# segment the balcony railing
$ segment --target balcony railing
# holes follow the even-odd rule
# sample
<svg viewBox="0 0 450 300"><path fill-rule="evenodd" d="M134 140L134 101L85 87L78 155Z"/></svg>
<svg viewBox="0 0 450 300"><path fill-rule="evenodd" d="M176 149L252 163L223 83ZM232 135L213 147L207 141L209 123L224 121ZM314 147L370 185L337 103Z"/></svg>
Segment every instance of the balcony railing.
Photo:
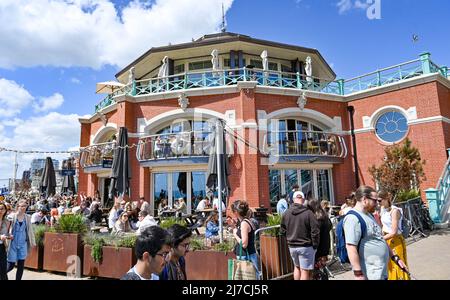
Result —
<svg viewBox="0 0 450 300"><path fill-rule="evenodd" d="M191 131L189 132L172 133L151 135L140 138L136 153L138 161L143 161L163 159L176 158L199 157L204 157L209 155L211 140L213 133L204 131Z"/></svg>
<svg viewBox="0 0 450 300"><path fill-rule="evenodd" d="M265 71L261 69L251 68L243 68L213 71L209 70L187 72L169 76L135 81L119 89L106 97L95 107L96 112L115 103L114 98L121 95L140 96L144 96L153 94L187 89L204 88L236 85L238 82L247 81L255 81L259 86L263 86L298 89L314 91L336 95L346 95L420 76L425 74L438 73L445 77L449 74L446 67L440 67L431 61L428 53L424 53L418 59L375 71L367 74L346 80L332 80L296 73L273 71Z"/></svg>
<svg viewBox="0 0 450 300"><path fill-rule="evenodd" d="M297 155L316 156L328 156L341 158L345 158L347 155L347 148L343 137L336 134L318 131L306 131L288 130L286 131L273 131L266 134L264 151L270 155L281 156L290 155L299 156Z"/></svg>
<svg viewBox="0 0 450 300"><path fill-rule="evenodd" d="M99 166L103 166L103 159L112 159L114 150L115 142L109 142L107 143L102 143L89 146L82 149L81 152L80 164L83 168Z"/></svg>

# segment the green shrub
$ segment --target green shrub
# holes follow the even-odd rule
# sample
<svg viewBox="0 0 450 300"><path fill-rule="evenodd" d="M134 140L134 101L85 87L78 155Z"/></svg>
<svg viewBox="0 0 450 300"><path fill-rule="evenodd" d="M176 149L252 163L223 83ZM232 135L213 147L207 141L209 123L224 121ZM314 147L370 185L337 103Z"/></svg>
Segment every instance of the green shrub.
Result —
<svg viewBox="0 0 450 300"><path fill-rule="evenodd" d="M94 261L98 263L100 263L102 259L102 247L106 244L105 240L105 236L99 235L101 234L87 233L83 238L84 244L91 246L91 256Z"/></svg>
<svg viewBox="0 0 450 300"><path fill-rule="evenodd" d="M412 189L413 190L405 191L400 191L397 195L394 202L396 203L403 202L419 197L420 197L420 190Z"/></svg>
<svg viewBox="0 0 450 300"><path fill-rule="evenodd" d="M216 251L228 252L232 252L235 246L235 244L234 240L224 240L224 242L222 243L218 243L213 246L213 249Z"/></svg>
<svg viewBox="0 0 450 300"><path fill-rule="evenodd" d="M78 214L70 214L66 215L62 215L57 225L56 226L56 231L62 233L78 233L82 234L86 232L87 232L87 226L85 223L83 216Z"/></svg>
<svg viewBox="0 0 450 300"><path fill-rule="evenodd" d="M36 225L34 228L35 237L36 245L42 247L44 244L44 238L45 232L49 231L50 228L48 226L44 225Z"/></svg>
<svg viewBox="0 0 450 300"><path fill-rule="evenodd" d="M267 227L279 225L281 224L281 215L277 214L272 214L274 215L268 215L268 218ZM280 234L280 228L272 228L274 229L269 229L262 232L264 233L262 234L276 237L274 236L279 236Z"/></svg>
<svg viewBox="0 0 450 300"><path fill-rule="evenodd" d="M186 226L186 224L184 220L181 220L177 218L173 217L170 217L162 220L160 225L159 226L164 229L168 229L170 227L175 224L178 224L182 226Z"/></svg>
<svg viewBox="0 0 450 300"><path fill-rule="evenodd" d="M196 238L192 238L190 242L190 249L195 251L196 250L206 250L206 248L203 239Z"/></svg>
<svg viewBox="0 0 450 300"><path fill-rule="evenodd" d="M116 238L113 241L115 242L110 246L114 246L117 248L121 247L126 248L134 248L134 247L136 243L137 236L133 234L134 235L126 235L120 236Z"/></svg>

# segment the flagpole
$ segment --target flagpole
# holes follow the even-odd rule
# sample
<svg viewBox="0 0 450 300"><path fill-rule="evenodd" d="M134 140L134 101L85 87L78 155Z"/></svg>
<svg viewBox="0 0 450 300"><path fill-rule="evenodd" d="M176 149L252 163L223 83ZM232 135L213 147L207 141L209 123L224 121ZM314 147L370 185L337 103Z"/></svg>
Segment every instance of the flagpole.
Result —
<svg viewBox="0 0 450 300"><path fill-rule="evenodd" d="M218 194L218 198L219 228L219 233L220 243L223 243L223 230L222 209L222 177L221 162L220 155L223 150L223 137L220 137L220 132L222 132L223 131L221 121L217 119L216 124L216 150L217 164Z"/></svg>

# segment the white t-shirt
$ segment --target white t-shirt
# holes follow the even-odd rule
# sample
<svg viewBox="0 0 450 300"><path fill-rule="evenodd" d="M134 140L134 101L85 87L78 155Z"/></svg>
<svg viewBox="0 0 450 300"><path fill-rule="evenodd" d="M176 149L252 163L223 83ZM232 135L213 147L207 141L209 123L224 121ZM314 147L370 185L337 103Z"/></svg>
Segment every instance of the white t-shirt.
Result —
<svg viewBox="0 0 450 300"><path fill-rule="evenodd" d="M213 201L213 208L218 210L219 200L220 199L216 198ZM225 211L226 209L226 207L224 203L222 201L222 211Z"/></svg>
<svg viewBox="0 0 450 300"><path fill-rule="evenodd" d="M207 200L203 199L204 200L201 200L197 206L196 210L204 210L206 208L206 204Z"/></svg>
<svg viewBox="0 0 450 300"><path fill-rule="evenodd" d="M157 226L157 223L153 217L149 215L148 215L141 221L143 222L138 222L139 224L138 228L136 232L137 235L139 235L147 228L153 226Z"/></svg>

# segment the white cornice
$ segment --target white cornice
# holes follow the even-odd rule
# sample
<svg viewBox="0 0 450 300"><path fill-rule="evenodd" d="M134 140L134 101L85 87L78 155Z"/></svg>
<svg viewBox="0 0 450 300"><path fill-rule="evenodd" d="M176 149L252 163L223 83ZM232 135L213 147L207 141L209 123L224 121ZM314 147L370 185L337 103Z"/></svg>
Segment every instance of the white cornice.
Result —
<svg viewBox="0 0 450 300"><path fill-rule="evenodd" d="M434 117L429 117L418 119L410 120L406 123L409 125L415 125L427 123L438 122L442 122L449 123L450 125L450 118L449 118L442 116L432 116ZM370 132L374 131L376 129L372 126L365 128L354 129L356 134Z"/></svg>

